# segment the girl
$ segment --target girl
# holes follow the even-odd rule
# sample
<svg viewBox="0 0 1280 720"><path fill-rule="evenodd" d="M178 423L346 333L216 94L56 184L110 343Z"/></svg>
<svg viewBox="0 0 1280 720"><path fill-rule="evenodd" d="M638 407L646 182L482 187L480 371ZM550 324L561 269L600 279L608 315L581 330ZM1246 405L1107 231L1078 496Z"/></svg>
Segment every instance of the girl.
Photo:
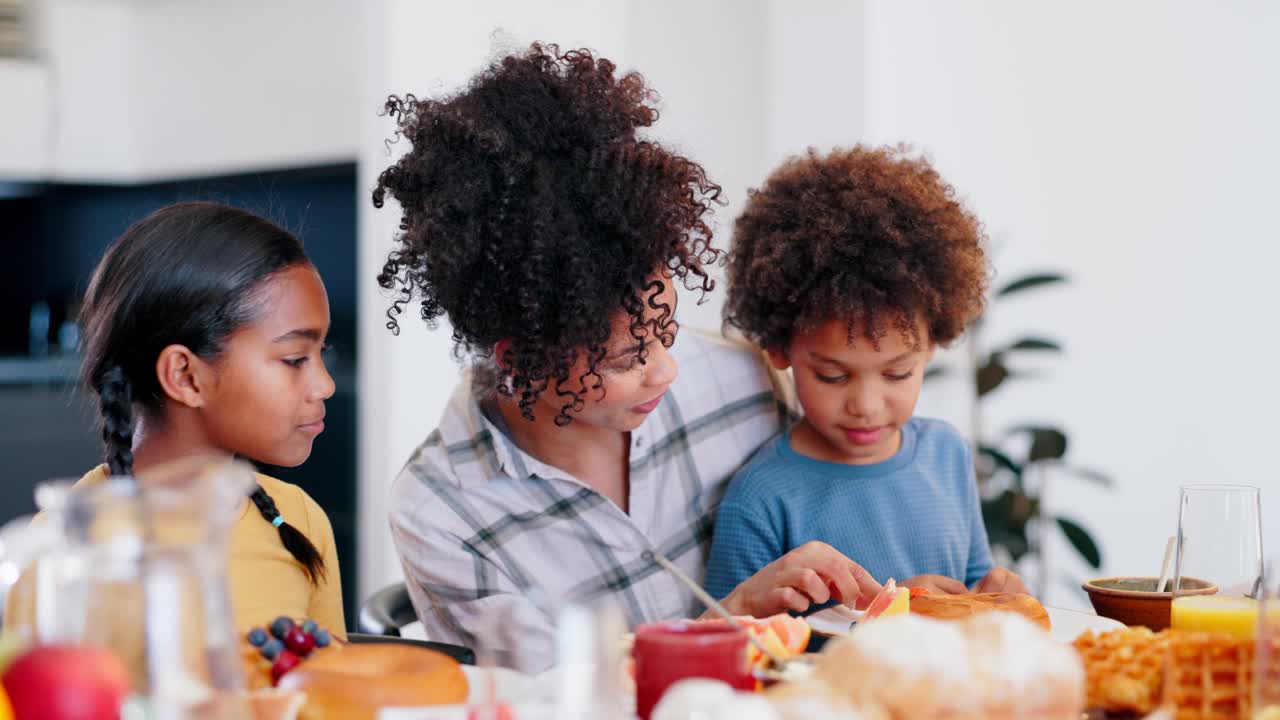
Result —
<svg viewBox="0 0 1280 720"><path fill-rule="evenodd" d="M297 466L306 460L323 425L325 400L335 392L321 355L330 321L325 287L297 239L274 224L245 211L213 203L189 202L167 206L135 224L110 247L92 276L81 316L84 334L83 382L99 401L106 462L85 475L79 484L98 483L112 475L126 475L195 453L227 453L278 466ZM262 626L278 616L309 617L341 639L345 637L339 573L332 530L326 514L301 488L260 474L231 535L229 565L231 593L237 626Z"/></svg>

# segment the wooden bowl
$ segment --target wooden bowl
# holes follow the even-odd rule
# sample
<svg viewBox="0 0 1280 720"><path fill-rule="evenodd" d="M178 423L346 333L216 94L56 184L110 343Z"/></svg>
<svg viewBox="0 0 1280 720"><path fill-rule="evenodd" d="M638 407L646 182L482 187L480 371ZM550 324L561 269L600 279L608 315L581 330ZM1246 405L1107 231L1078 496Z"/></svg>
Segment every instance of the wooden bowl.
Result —
<svg viewBox="0 0 1280 720"><path fill-rule="evenodd" d="M1148 577L1127 576L1098 578L1087 581L1082 585L1098 615L1116 620L1128 625L1145 626L1155 631L1166 629L1170 624L1170 611L1173 592L1154 592L1158 577ZM1217 593L1219 587L1207 581L1191 578L1181 578L1180 594L1204 595ZM1166 585L1172 585L1171 578Z"/></svg>

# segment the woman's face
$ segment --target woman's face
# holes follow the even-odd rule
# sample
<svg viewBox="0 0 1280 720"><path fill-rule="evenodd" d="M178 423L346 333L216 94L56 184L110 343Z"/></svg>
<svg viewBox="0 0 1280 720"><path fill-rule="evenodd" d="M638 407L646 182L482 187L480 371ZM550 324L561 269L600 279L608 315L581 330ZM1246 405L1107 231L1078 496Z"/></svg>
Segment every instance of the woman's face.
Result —
<svg viewBox="0 0 1280 720"><path fill-rule="evenodd" d="M632 317L623 311L615 318L604 358L597 363L596 373L579 382L588 371L588 360L582 352L570 371L569 380L545 391L539 398L535 415L558 416L563 405L573 399L564 392L577 391L583 400L580 412L569 411L574 424L580 423L606 429L628 432L640 426L659 405L678 373L677 363L669 350L679 329L675 319L677 296L672 278L658 277L646 288L644 324L632 334ZM643 364L637 357L642 345L647 352ZM583 392L582 381L587 389Z"/></svg>

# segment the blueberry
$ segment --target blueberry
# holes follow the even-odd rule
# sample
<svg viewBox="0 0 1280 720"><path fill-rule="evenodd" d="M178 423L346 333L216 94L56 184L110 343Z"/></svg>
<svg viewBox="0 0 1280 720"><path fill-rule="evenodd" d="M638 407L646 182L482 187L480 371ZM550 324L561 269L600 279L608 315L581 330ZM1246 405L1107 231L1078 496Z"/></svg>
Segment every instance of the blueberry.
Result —
<svg viewBox="0 0 1280 720"><path fill-rule="evenodd" d="M270 627L272 635L277 638L283 639L286 634L295 624L293 620L284 616L276 618L272 623Z"/></svg>
<svg viewBox="0 0 1280 720"><path fill-rule="evenodd" d="M304 632L313 636L319 628L317 624L314 620L308 619L302 623L301 627Z"/></svg>
<svg viewBox="0 0 1280 720"><path fill-rule="evenodd" d="M277 657L279 653L285 649L284 644L278 639L272 638L259 648L259 651L263 657L269 660L273 660Z"/></svg>
<svg viewBox="0 0 1280 720"><path fill-rule="evenodd" d="M268 635L262 628L254 628L247 634L247 639L250 644L255 647L261 647L268 641Z"/></svg>
<svg viewBox="0 0 1280 720"><path fill-rule="evenodd" d="M323 648L329 646L331 643L331 638L330 634L327 630L319 629L314 634L315 646L318 648Z"/></svg>

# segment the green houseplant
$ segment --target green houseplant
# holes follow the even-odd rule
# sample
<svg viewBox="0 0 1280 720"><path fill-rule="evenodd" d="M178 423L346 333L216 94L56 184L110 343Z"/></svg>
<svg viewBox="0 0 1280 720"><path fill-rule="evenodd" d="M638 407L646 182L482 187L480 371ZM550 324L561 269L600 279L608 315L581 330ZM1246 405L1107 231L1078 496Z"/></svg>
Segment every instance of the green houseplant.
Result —
<svg viewBox="0 0 1280 720"><path fill-rule="evenodd" d="M1058 341L1039 335L1027 335L1008 343L993 346L984 342L982 316L969 331L968 346L974 396L971 407L970 432L975 444L975 468L982 500L982 511L989 539L997 555L1004 554L1014 563L1038 557L1039 549L1035 531L1040 523L1052 523L1090 568L1098 569L1102 561L1101 551L1090 532L1077 520L1059 515L1046 517L1042 511L1041 496L1043 472L1049 469L1090 482L1110 486L1107 475L1067 462L1068 436L1060 427L1041 423L1017 424L994 435L984 422L984 402L998 389L1036 376L1018 368L1018 358L1031 353L1062 354L1062 347ZM988 315L999 305L1038 288L1065 283L1068 279L1060 273L1049 272L1023 275L997 288L988 304ZM926 379L951 371L947 366L937 366L926 373ZM1039 583L1048 580L1040 567Z"/></svg>

